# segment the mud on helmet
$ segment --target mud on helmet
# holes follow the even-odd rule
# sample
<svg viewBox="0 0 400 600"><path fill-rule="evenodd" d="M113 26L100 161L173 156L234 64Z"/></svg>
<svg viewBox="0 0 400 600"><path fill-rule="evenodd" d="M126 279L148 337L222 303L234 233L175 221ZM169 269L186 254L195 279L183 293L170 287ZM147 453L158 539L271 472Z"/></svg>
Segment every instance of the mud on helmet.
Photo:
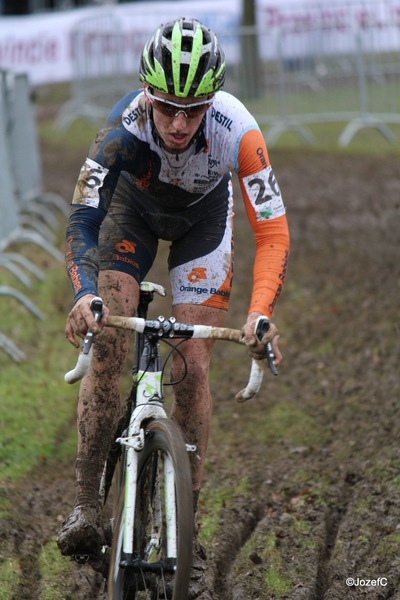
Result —
<svg viewBox="0 0 400 600"><path fill-rule="evenodd" d="M142 52L139 75L140 80L155 90L180 97L192 96L197 97L207 96L214 93L222 88L225 78L226 65L225 57L214 32L202 25L199 20L180 18L159 27L153 36L146 44Z"/></svg>

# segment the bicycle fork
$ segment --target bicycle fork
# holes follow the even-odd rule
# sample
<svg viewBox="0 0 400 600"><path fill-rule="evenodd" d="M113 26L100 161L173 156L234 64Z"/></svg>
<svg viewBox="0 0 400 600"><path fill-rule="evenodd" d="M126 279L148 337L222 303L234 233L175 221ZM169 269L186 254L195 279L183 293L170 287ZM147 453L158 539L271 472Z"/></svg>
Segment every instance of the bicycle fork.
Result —
<svg viewBox="0 0 400 600"><path fill-rule="evenodd" d="M155 497L153 499L153 514L158 521L153 529L153 534L146 547L145 554L151 560L143 561L142 557L134 558L134 526L137 492L138 469L140 453L144 447L146 434L141 423L151 420L167 418L163 405L162 382L162 373L160 369L160 359L157 349L154 344L147 342L144 347L139 372L133 375L137 383L136 396L136 404L128 430L128 436L116 439L119 443L126 447L126 472L122 550L123 554L120 558L120 568L132 568L146 571L173 570L177 556L176 513L174 467L171 459L166 452L163 456L163 465L165 505L166 538L168 562L170 566L151 561L152 549L155 555L161 543L162 519L160 488L157 474Z"/></svg>

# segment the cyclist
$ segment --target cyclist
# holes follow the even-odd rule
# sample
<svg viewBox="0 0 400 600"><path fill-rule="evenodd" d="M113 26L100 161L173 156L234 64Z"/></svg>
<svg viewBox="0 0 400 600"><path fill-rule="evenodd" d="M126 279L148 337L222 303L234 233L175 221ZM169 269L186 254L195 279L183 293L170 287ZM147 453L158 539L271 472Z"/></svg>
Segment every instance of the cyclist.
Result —
<svg viewBox="0 0 400 600"><path fill-rule="evenodd" d="M131 92L115 105L94 141L78 178L67 227L66 264L75 296L75 303L67 319L66 336L76 348L89 327L96 335L91 368L81 384L78 407L78 452L76 465L77 489L74 509L64 523L58 537L58 545L65 556L84 551L95 554L103 542L103 531L97 516L98 489L103 466L120 413L119 379L129 348L129 334L120 330L103 328L109 313L132 316L137 308L140 282L145 278L155 258L159 239L171 241L168 264L172 293L173 315L180 321L222 326L228 307L233 275L233 220L231 170L237 172L246 209L256 240L254 282L247 320L243 331L253 356L265 356L264 347L257 342L253 332L255 319L260 315L271 316L285 281L289 251L289 237L284 204L270 164L265 142L255 120L235 97L222 91L226 67L224 54L214 33L195 19L180 18L159 27L142 51L139 74L144 89ZM193 340L181 346L188 368L187 376L174 389L175 397L171 416L180 426L188 442L197 447L196 457L191 452L194 506L196 511L212 413L208 376L212 341ZM100 295L105 302L104 315L99 323L95 323L89 305L95 295ZM172 360L171 379L178 382L185 368L180 356ZM281 358L276 334L272 342L277 365Z"/></svg>

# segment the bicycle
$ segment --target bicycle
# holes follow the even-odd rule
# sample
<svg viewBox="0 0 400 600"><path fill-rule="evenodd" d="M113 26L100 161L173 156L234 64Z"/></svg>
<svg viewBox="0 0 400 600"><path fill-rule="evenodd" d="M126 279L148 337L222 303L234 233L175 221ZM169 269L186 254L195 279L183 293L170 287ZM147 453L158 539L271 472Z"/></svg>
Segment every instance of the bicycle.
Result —
<svg viewBox="0 0 400 600"><path fill-rule="evenodd" d="M242 332L234 329L179 323L172 317L167 319L161 316L154 320L147 320L148 307L156 294L166 296L164 287L144 281L140 286L140 300L136 317L109 316L107 326L136 331L133 373L133 385L113 444L106 462L100 487L99 502L103 509L114 479L114 516L112 520L112 536L108 582L109 600L150 598L154 600L170 598L174 600L187 600L189 589L194 529L191 477L188 452L195 452L196 448L187 444L178 426L168 418L163 405L163 369L173 351L179 352L179 343L192 338L213 338L244 344ZM65 375L65 382L74 383L83 377L89 368L93 334L88 330L76 367ZM261 385L265 362L253 359L249 382L246 388L237 394L236 399L242 403L256 394ZM256 335L260 341L270 326L269 320L264 316L256 322ZM101 319L103 302L99 297L91 300L91 306L96 322ZM267 344L266 350L268 365L277 376L271 344ZM159 341L167 342L171 347L168 355L162 365ZM90 562L90 555L74 555L77 562ZM181 340L178 344L171 344L172 340Z"/></svg>

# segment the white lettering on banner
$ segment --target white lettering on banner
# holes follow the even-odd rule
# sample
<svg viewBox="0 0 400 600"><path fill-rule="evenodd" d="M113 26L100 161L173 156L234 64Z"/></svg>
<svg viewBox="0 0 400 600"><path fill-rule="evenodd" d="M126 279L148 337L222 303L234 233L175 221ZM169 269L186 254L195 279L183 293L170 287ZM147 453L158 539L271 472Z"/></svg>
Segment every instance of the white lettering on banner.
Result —
<svg viewBox="0 0 400 600"><path fill-rule="evenodd" d="M46 39L40 36L34 39L26 40L12 38L0 41L0 64L9 68L22 65L36 65L47 62L51 63L59 61L60 47L57 38Z"/></svg>
<svg viewBox="0 0 400 600"><path fill-rule="evenodd" d="M16 17L0 17L0 68L27 73L31 86L71 80L73 75L73 58L72 35L75 28L83 19L88 20L106 14L120 20L123 52L122 60L126 74L137 74L140 54L146 40L162 22L166 22L186 14L198 19L206 25L221 33L233 28L236 29L240 21L241 0L216 0L206 3L202 0L183 0L178 3L170 0L156 4L145 2L127 3L33 14ZM99 49L109 55L114 52L115 32L110 32L111 38L106 35L101 43L98 37L88 33L85 43L85 51L89 54L98 54Z"/></svg>

